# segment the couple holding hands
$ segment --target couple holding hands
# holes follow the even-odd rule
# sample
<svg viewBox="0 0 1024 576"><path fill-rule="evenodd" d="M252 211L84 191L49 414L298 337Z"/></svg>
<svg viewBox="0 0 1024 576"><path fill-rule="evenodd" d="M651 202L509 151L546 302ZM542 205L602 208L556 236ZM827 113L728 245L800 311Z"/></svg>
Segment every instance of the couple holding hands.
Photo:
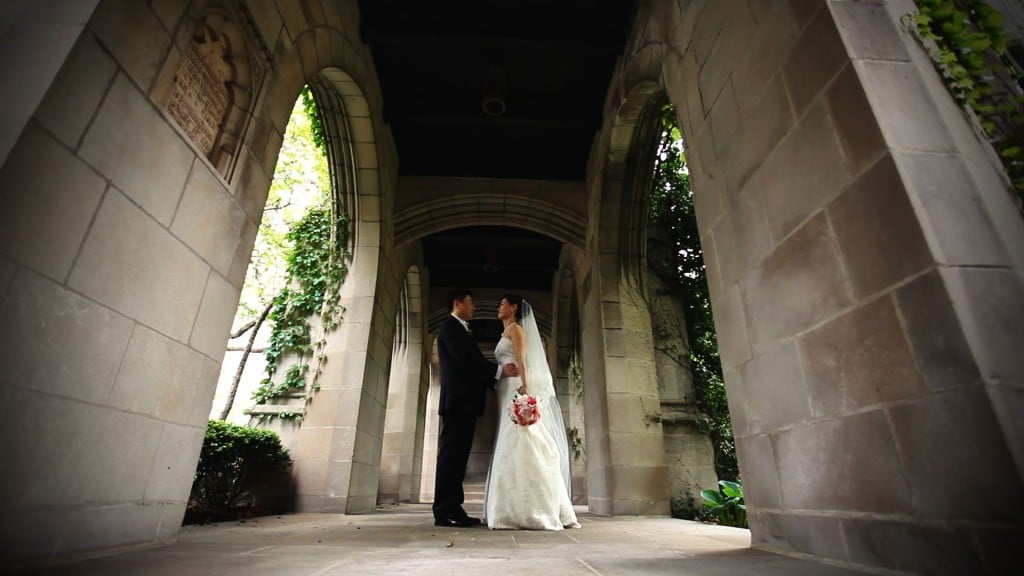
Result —
<svg viewBox="0 0 1024 576"><path fill-rule="evenodd" d="M433 513L436 526L469 527L483 523L478 519L469 517L462 506L464 500L463 483L477 420L484 412L487 390L496 386L500 410L507 410L520 394L536 397L540 420L516 418L519 414L500 418L485 494L484 516L488 527L494 529L560 530L580 527L570 499L571 483L566 433L533 311L528 302L513 294L505 295L498 308L498 319L503 321L505 329L495 349L496 364L484 357L470 332L468 323L475 311L472 295L468 290L457 290L450 295L451 316L442 323L437 338L441 372L441 388L439 408L442 424L438 445Z"/></svg>

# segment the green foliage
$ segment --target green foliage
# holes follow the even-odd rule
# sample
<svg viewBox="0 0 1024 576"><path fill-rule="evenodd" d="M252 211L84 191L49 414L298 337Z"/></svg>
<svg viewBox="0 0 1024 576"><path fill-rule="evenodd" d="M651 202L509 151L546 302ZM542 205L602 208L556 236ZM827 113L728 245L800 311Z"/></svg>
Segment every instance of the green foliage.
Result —
<svg viewBox="0 0 1024 576"><path fill-rule="evenodd" d="M312 374L311 388L316 391L323 361L326 335L337 327L343 311L338 302L338 293L348 273L350 223L346 214L336 215L329 205L329 178L322 121L312 91L306 85L292 112L271 186L270 200L289 198L281 207L286 210L293 203L309 207L298 221L280 217L274 225L269 225L266 215L261 226L261 236L267 226L268 236L275 248L272 255L285 263L279 284L275 289L269 319L273 330L264 355L266 362L266 376L251 397L258 403L307 387L307 378ZM289 367L282 380L275 381L279 365L286 358L296 358L297 362ZM309 320L319 314L321 326L320 338L314 341ZM285 411L277 416L283 419L299 419L300 413ZM283 221L287 230L281 233Z"/></svg>
<svg viewBox="0 0 1024 576"><path fill-rule="evenodd" d="M291 247L286 238L289 229L313 206L326 206L330 195L330 179L326 154L315 142L314 127L311 118L318 118L316 112L310 112L308 101L300 100L294 106L282 143L267 200L235 319L235 326L241 326L257 318L287 284L286 265L287 256Z"/></svg>
<svg viewBox="0 0 1024 576"><path fill-rule="evenodd" d="M229 514L253 496L254 492L263 486L276 481L290 470L292 462L287 450L282 447L278 435L271 431L239 426L212 419L208 424L191 492L189 507L191 514L207 517L211 514L215 517Z"/></svg>
<svg viewBox="0 0 1024 576"><path fill-rule="evenodd" d="M338 293L347 274L349 221L346 215L334 219L328 209L314 207L288 233L286 237L293 247L287 258L287 275L289 283L274 300L270 315L273 329L265 354L267 375L253 395L255 401L260 402L306 386L306 377L310 367L308 363L300 362L286 370L285 379L275 384L274 379L280 361L288 355L304 358L313 357L318 364L313 376L312 387L316 388L323 356L324 337L337 326L343 311L338 302ZM322 337L314 344L311 335L310 318L318 313L321 318Z"/></svg>
<svg viewBox="0 0 1024 576"><path fill-rule="evenodd" d="M921 38L932 41L935 47L930 54L955 99L973 112L986 135L993 144L1018 194L1018 201L1024 205L1024 163L1020 151L1024 141L1024 116L1021 112L1024 98L1020 95L1022 72L1007 54L1008 46L1003 27L1003 15L983 0L917 0L919 12L914 18L914 25Z"/></svg>
<svg viewBox="0 0 1024 576"><path fill-rule="evenodd" d="M702 430L710 435L715 451L716 472L720 478L739 479L734 442L708 289L705 269L693 201L678 124L673 107L666 105L661 112L662 131L658 149L650 203L650 226L663 232L669 245L664 249L647 251L651 269L673 288L684 304L690 350L689 358L692 372L697 408L708 417L701 425Z"/></svg>
<svg viewBox="0 0 1024 576"><path fill-rule="evenodd" d="M313 142L315 143L321 154L326 155L326 135L321 115L310 87L306 84L301 91L301 98L304 112L310 123Z"/></svg>
<svg viewBox="0 0 1024 576"><path fill-rule="evenodd" d="M719 519L719 523L723 525L747 528L746 510L742 486L734 482L719 480L720 491L706 489L701 492L702 497L705 501L705 505L712 514Z"/></svg>

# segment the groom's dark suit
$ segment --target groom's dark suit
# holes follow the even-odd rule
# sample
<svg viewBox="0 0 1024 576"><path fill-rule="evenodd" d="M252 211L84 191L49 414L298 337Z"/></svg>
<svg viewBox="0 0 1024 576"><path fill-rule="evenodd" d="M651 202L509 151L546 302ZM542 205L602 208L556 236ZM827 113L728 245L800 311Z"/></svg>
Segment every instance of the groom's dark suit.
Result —
<svg viewBox="0 0 1024 576"><path fill-rule="evenodd" d="M436 521L459 520L467 517L462 505L464 500L463 484L477 418L483 414L487 390L493 388L499 365L486 360L474 339L458 319L451 315L441 325L437 338L441 375L441 388L438 414L442 417L442 428L439 439L435 481L435 494L433 513Z"/></svg>

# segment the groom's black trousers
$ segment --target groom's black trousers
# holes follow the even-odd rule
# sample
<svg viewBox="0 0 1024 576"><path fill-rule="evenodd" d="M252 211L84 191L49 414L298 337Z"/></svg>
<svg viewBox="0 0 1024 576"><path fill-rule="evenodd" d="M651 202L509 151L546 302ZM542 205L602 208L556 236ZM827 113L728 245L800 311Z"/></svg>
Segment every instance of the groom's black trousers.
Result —
<svg viewBox="0 0 1024 576"><path fill-rule="evenodd" d="M463 508L464 496L463 484L473 439L477 416L450 413L442 417L442 427L438 443L438 452L435 479L435 494L433 508L434 519L457 519L467 516Z"/></svg>

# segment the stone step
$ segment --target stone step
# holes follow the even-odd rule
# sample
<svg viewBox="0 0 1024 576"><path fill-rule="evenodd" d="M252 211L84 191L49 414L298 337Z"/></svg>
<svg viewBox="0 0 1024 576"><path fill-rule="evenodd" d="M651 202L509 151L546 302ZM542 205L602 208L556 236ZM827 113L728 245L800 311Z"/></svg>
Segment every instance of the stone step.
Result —
<svg viewBox="0 0 1024 576"><path fill-rule="evenodd" d="M464 481L463 486L464 494L466 503L483 503L485 492L485 483L465 483Z"/></svg>

